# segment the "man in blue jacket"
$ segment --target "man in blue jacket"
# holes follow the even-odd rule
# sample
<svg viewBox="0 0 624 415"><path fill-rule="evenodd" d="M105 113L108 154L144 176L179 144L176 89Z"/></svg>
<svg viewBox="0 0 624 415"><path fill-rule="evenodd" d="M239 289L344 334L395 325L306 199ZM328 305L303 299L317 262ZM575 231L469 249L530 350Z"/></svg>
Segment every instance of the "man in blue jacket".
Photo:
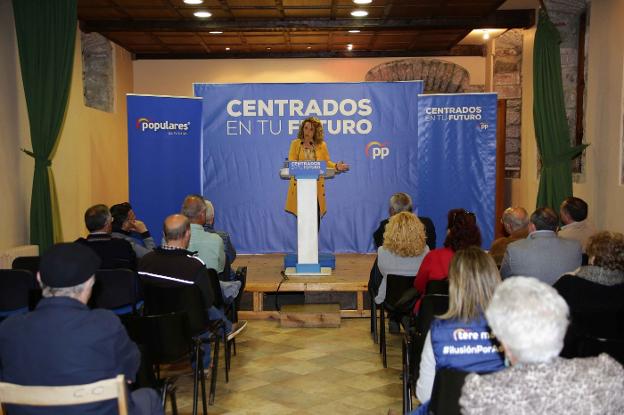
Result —
<svg viewBox="0 0 624 415"><path fill-rule="evenodd" d="M56 244L42 256L38 278L43 290L43 298L33 312L8 318L0 326L0 380L23 385L57 386L86 384L123 374L128 381L134 381L140 362L140 354L138 348L129 338L125 329L116 315L110 311L101 309L91 310L86 305L90 297L95 279L94 275L102 260L89 247L76 243ZM39 408L24 406L10 406L9 414L117 414L117 405L113 400L98 403L64 407ZM128 402L131 415L163 414L159 398L154 390L144 388L130 393Z"/></svg>

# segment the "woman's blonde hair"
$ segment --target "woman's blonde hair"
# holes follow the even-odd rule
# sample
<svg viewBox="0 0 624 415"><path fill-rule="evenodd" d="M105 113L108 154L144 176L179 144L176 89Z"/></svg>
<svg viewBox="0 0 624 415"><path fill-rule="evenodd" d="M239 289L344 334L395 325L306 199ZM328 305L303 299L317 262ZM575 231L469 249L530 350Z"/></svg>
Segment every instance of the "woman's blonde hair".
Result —
<svg viewBox="0 0 624 415"><path fill-rule="evenodd" d="M496 287L501 281L499 272L492 257L476 246L470 246L455 253L452 259L449 271L449 306L448 311L438 318L447 319L459 319L463 321L469 321L483 315L492 297Z"/></svg>
<svg viewBox="0 0 624 415"><path fill-rule="evenodd" d="M424 226L420 221L417 216L410 212L401 212L391 217L385 228L383 247L390 252L401 257L414 257L419 255L424 251L426 244L426 236Z"/></svg>
<svg viewBox="0 0 624 415"><path fill-rule="evenodd" d="M324 138L324 133L323 126L321 122L318 118L314 117L309 117L301 122L298 133L297 138L302 141L304 137L303 132L304 125L308 122L311 123L314 128L314 135L313 139L315 144L319 144L323 142Z"/></svg>

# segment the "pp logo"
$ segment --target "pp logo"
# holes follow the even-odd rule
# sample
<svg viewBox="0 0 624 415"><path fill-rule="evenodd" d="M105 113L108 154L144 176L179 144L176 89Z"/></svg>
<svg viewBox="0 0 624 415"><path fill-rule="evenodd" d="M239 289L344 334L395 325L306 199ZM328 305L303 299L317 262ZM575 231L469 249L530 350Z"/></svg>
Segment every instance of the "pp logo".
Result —
<svg viewBox="0 0 624 415"><path fill-rule="evenodd" d="M383 160L385 158L390 155L390 150L387 144L383 144L376 141L372 141L366 145L365 150L366 156L369 158L376 159L378 158Z"/></svg>

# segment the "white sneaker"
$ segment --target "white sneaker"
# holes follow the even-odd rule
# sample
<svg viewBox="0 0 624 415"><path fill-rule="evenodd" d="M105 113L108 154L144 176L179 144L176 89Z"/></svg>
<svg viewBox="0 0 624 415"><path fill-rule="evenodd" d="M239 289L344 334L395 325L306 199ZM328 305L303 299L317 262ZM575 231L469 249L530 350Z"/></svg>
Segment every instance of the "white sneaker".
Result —
<svg viewBox="0 0 624 415"><path fill-rule="evenodd" d="M239 321L233 324L231 332L228 333L227 337L227 341L231 341L233 339L246 328L247 324L247 320L239 320Z"/></svg>

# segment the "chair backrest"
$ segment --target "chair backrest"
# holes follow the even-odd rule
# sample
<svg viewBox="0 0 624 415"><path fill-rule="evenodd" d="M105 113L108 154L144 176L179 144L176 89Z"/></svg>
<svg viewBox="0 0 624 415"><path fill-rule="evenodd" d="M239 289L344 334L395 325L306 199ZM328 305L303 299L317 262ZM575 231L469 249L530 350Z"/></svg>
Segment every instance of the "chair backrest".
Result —
<svg viewBox="0 0 624 415"><path fill-rule="evenodd" d="M442 280L432 280L428 281L427 286L426 284L425 294L437 294L448 295L449 291L449 282L447 278Z"/></svg>
<svg viewBox="0 0 624 415"><path fill-rule="evenodd" d="M436 372L431 397L429 404L429 413L437 415L459 415L460 411L459 400L465 379L469 372L460 371L451 369L441 369Z"/></svg>
<svg viewBox="0 0 624 415"><path fill-rule="evenodd" d="M35 277L39 270L40 262L40 256L21 256L23 257L18 257L13 260L12 265L12 269L24 269L30 271Z"/></svg>
<svg viewBox="0 0 624 415"><path fill-rule="evenodd" d="M413 287L415 276L404 276L389 274L387 278L386 294L384 303L392 306L398 302L406 291L412 287Z"/></svg>
<svg viewBox="0 0 624 415"><path fill-rule="evenodd" d="M140 275L140 279L144 296L144 313L146 316L172 313L182 311L186 311L190 330L193 336L204 332L208 323L208 318L201 293L198 286L192 283L178 283L144 275Z"/></svg>
<svg viewBox="0 0 624 415"><path fill-rule="evenodd" d="M89 304L94 308L98 308L113 309L128 305L135 305L138 299L138 281L136 273L129 269L101 269L96 272L95 277L95 282L92 295Z"/></svg>
<svg viewBox="0 0 624 415"><path fill-rule="evenodd" d="M213 268L208 268L209 279L214 296L214 301L213 305L218 308L221 308L225 306L225 302L223 297L219 278L217 272Z"/></svg>
<svg viewBox="0 0 624 415"><path fill-rule="evenodd" d="M0 311L10 311L29 307L29 297L32 291L38 288L35 276L30 271L23 269L13 269L9 270L0 270Z"/></svg>
<svg viewBox="0 0 624 415"><path fill-rule="evenodd" d="M418 325L417 323L418 332L425 337L435 316L443 314L448 310L449 300L449 296L440 294L429 294L424 296L421 302L421 305L418 316Z"/></svg>
<svg viewBox="0 0 624 415"><path fill-rule="evenodd" d="M26 386L0 382L0 404L9 404L47 407L50 406L63 406L93 403L108 400L116 399L118 403L119 415L128 415L126 384L123 375L118 375L117 377L88 384L68 386ZM5 413L0 405L0 415Z"/></svg>

